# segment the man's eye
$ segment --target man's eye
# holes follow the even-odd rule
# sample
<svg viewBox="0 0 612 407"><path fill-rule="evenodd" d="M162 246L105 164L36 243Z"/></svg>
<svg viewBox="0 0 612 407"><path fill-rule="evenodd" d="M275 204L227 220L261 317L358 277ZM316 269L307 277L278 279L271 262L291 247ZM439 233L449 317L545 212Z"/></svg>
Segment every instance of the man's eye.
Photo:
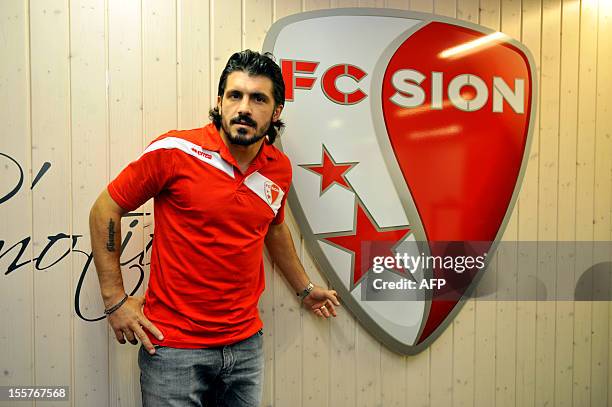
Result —
<svg viewBox="0 0 612 407"><path fill-rule="evenodd" d="M256 102L261 103L265 102L265 98L261 96L256 96L255 98Z"/></svg>
<svg viewBox="0 0 612 407"><path fill-rule="evenodd" d="M234 99L234 100L239 98L239 95L234 93L230 93L228 96L229 99Z"/></svg>

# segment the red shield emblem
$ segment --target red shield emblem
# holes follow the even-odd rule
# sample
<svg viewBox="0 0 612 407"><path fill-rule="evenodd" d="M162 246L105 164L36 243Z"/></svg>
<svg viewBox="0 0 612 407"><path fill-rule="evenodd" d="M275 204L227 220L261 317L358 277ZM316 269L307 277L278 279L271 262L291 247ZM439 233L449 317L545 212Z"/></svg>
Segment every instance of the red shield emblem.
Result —
<svg viewBox="0 0 612 407"><path fill-rule="evenodd" d="M279 195L280 188L275 184L270 182L265 182L264 187L264 191L266 199L270 205L273 205L276 201Z"/></svg>
<svg viewBox="0 0 612 407"><path fill-rule="evenodd" d="M392 10L362 9L339 9L298 14L276 22L269 32L263 49L273 53L282 67L287 90L284 117L291 128L280 142L294 166L294 183L288 199L309 248L328 279L360 322L391 349L412 355L427 347L450 322L481 276L503 231L517 195L529 145L535 95L534 74L530 54L520 43L482 27L438 16ZM471 257L475 262L455 267Z"/></svg>

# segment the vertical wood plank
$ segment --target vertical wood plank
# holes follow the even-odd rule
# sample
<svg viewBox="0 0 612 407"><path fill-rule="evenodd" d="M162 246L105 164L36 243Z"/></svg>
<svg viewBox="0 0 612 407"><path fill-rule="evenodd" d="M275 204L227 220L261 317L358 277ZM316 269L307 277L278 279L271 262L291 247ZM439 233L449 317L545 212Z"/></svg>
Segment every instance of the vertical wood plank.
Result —
<svg viewBox="0 0 612 407"><path fill-rule="evenodd" d="M598 84L599 90L597 98L597 139L603 142L597 146L602 148L602 156L612 157L612 148L610 144L612 137L612 121L610 117L612 105L610 85L612 81L610 70L605 66L606 61L612 61L612 53L606 39L612 37L612 8L610 4L600 2L599 13L599 25L598 64L605 65L598 68ZM596 226L596 239L612 241L612 205L609 191L606 199L599 202L596 208L596 215L603 218ZM612 344L612 335L608 334L608 357L606 377L608 383L607 388L607 403L611 403L612 397ZM612 303L608 303L608 324L612 323ZM608 186L612 189L612 169L608 168ZM611 262L609 250L605 262ZM608 229L607 236L604 226L607 222ZM601 177L605 181L606 176L604 172ZM610 273L609 265L606 272ZM602 183L602 188L606 187Z"/></svg>
<svg viewBox="0 0 612 407"><path fill-rule="evenodd" d="M479 2L475 0L456 0L456 17L459 19L477 24L479 19Z"/></svg>
<svg viewBox="0 0 612 407"><path fill-rule="evenodd" d="M332 8L356 7L358 6L358 0L329 0L330 5L328 5Z"/></svg>
<svg viewBox="0 0 612 407"><path fill-rule="evenodd" d="M535 298L536 288L533 279L525 277L524 271L536 271L537 261L529 242L537 240L537 226L539 181L538 176L540 145L539 129L540 125L539 116L540 100L533 107L536 111L531 148L522 189L518 203L519 208L518 227L518 240L527 243L519 245L519 257L518 270L523 271L519 276L517 284L517 292L530 298ZM536 301L518 301L517 306L517 351L516 372L516 405L531 406L535 404L535 367L536 359L535 348L536 326ZM528 0L523 2L523 14L522 41L531 51L536 64L536 74L539 85L540 59L541 5L539 1Z"/></svg>
<svg viewBox="0 0 612 407"><path fill-rule="evenodd" d="M431 379L430 368L430 358L431 346L415 356L407 356L406 371L406 386L407 398L410 406L422 407L426 407L430 406Z"/></svg>
<svg viewBox="0 0 612 407"><path fill-rule="evenodd" d="M456 0L434 0L434 13L440 15L456 18L457 6Z"/></svg>
<svg viewBox="0 0 612 407"><path fill-rule="evenodd" d="M358 6L361 7L376 8L380 8L384 7L385 3L384 0L359 0L358 2Z"/></svg>
<svg viewBox="0 0 612 407"><path fill-rule="evenodd" d="M385 3L385 7L387 8L391 8L396 9L405 10L409 9L409 0L386 0Z"/></svg>
<svg viewBox="0 0 612 407"><path fill-rule="evenodd" d="M610 114L612 109L612 99L610 96L610 82L612 79L610 76L610 69L603 67L597 73L598 76L597 81L601 85L601 89L598 94L597 103L597 132L598 136L602 134L607 145L605 153L609 158L612 154L612 148L610 145L612 122L610 118ZM608 3L600 4L599 13L599 38L609 38L612 33L610 27L612 24L612 8ZM608 371L606 374L608 381L608 405L612 399L612 336L609 332L608 337ZM598 49L598 63L604 64L612 59L611 51L605 39L600 45ZM612 204L608 200L608 222L612 222ZM608 303L610 307L608 311L609 322L607 323L612 325L612 303ZM609 226L607 240L612 242L612 225L608 224ZM600 230L602 234L601 239L606 240L604 227ZM607 265L612 261L610 252L608 253ZM612 171L611 169L607 177L612 180ZM601 209L602 216L606 208L604 204ZM608 265L608 273L611 271ZM612 185L612 181L608 184Z"/></svg>
<svg viewBox="0 0 612 407"><path fill-rule="evenodd" d="M594 165L595 176L594 189L594 198L593 231L595 246L593 264L597 265L599 274L594 285L594 297L592 321L591 400L591 405L610 405L610 396L608 387L609 361L609 303L605 300L610 299L610 274L612 270L612 254L610 250L610 244L612 196L612 121L610 116L612 112L611 81L610 69L600 65L612 60L609 41L612 31L609 27L612 5L605 2L600 1L598 7L597 68L596 86L597 90L596 97L595 150ZM608 242L605 246L599 242Z"/></svg>
<svg viewBox="0 0 612 407"><path fill-rule="evenodd" d="M109 181L115 177L127 164L136 159L143 150L143 116L142 62L141 9L139 0L125 0L121 4L112 1L108 3L108 16L109 90L109 134L110 138L109 161ZM142 237L133 239L143 241Z"/></svg>
<svg viewBox="0 0 612 407"><path fill-rule="evenodd" d="M274 406L274 377L275 343L274 332L275 328L274 323L274 268L268 252L264 251L264 258L265 280L265 289L259 302L259 308L260 316L263 322L264 342L263 341L265 362L264 373L264 379L262 401L263 406Z"/></svg>
<svg viewBox="0 0 612 407"><path fill-rule="evenodd" d="M381 406L396 406L398 407L406 405L408 398L407 390L405 386L406 378L406 357L395 353L383 345L381 347L381 374L380 378L382 395L381 402Z"/></svg>
<svg viewBox="0 0 612 407"><path fill-rule="evenodd" d="M330 5L330 0L304 0L303 5L304 11L309 11L330 8L331 4ZM357 6L357 4L354 5Z"/></svg>
<svg viewBox="0 0 612 407"><path fill-rule="evenodd" d="M242 49L242 5L240 0L213 0L212 7L212 42L213 64L211 83L218 84L218 79L230 56L234 53Z"/></svg>
<svg viewBox="0 0 612 407"><path fill-rule="evenodd" d="M275 347L274 370L274 405L282 406L287 405L301 405L302 397L302 368L301 370L303 348L302 343L301 308L292 288L275 265L274 292L274 343ZM290 210L285 211L285 222L289 228L298 254L302 258L299 230Z"/></svg>
<svg viewBox="0 0 612 407"><path fill-rule="evenodd" d="M107 61L106 56L106 9L104 1L78 0L70 2L70 72L72 135L72 193L73 209L72 216L73 234L82 235L77 248L88 253L91 246L88 223L89 209L106 184L108 140L107 127L108 114L106 94L107 87L106 78ZM106 319L94 323L84 321L73 314L74 358L74 373L71 397L75 405L108 405L108 348ZM94 317L104 308L95 271L87 273L78 301L87 315ZM87 258L76 251L73 256L73 267L72 286L76 288Z"/></svg>
<svg viewBox="0 0 612 407"><path fill-rule="evenodd" d="M301 11L302 4L301 0L274 0L273 7L274 19L275 21L281 18L297 13ZM306 0L306 7L308 7L310 0Z"/></svg>
<svg viewBox="0 0 612 407"><path fill-rule="evenodd" d="M596 113L595 109L597 86L596 80L597 66L597 30L592 28L597 26L598 16L598 1L581 1L580 46L580 55L578 101L578 121L577 160L577 180L576 191L578 199L576 205L576 241L592 241L593 237L594 205L594 172ZM574 342L573 401L575 406L591 404L591 360L592 312L593 304L589 301L579 301L575 303L574 316ZM576 260L576 282L580 279L582 272L593 264L592 250L581 250L578 254ZM592 279L587 279L587 284L592 284Z"/></svg>
<svg viewBox="0 0 612 407"><path fill-rule="evenodd" d="M39 253L47 244L47 236L53 236L59 233L71 234L71 156L69 36L69 9L67 1L34 1L30 2L32 129L32 168L40 168L44 162L50 162L52 167L44 181L33 190L33 245L35 253ZM71 256L67 256L64 260L54 265L52 269L42 270L47 265L41 262L34 273L35 346L34 350L35 384L70 386L73 378L72 364L73 360L71 304L72 284ZM62 239L66 244L54 251L56 255L70 249L69 239ZM59 406L71 405L68 401L55 404Z"/></svg>
<svg viewBox="0 0 612 407"><path fill-rule="evenodd" d="M518 256L516 240L518 239L518 213L516 205L505 230L500 249L497 254L498 265L497 269L498 295L496 307L496 355L495 378L495 398L496 406L516 406L516 347L517 303L512 300L517 299L517 268ZM502 12L500 30L513 38L517 39L521 38L521 2L517 0L502 0L501 5ZM519 296L518 301L525 300Z"/></svg>
<svg viewBox="0 0 612 407"><path fill-rule="evenodd" d="M145 140L147 144L158 136L170 130L177 128L177 75L176 4L174 0L152 0L143 3L142 15L143 19L143 91Z"/></svg>
<svg viewBox="0 0 612 407"><path fill-rule="evenodd" d="M261 51L263 46L263 42L270 26L271 26L272 22L273 7L272 0L253 0L245 2L245 19L244 34L245 32L244 45L244 49L251 49L255 51Z"/></svg>
<svg viewBox="0 0 612 407"><path fill-rule="evenodd" d="M500 30L501 14L501 0L481 0L479 10L479 24L494 30Z"/></svg>
<svg viewBox="0 0 612 407"><path fill-rule="evenodd" d="M515 396L516 390L516 327L517 321L516 302L511 300L517 298L517 269L518 255L516 243L506 243L498 256L498 282L501 287L507 287L507 291L503 293L503 302L498 299L497 308L496 335L497 339L496 344L497 353L496 364L496 404L502 406L514 406L516 402ZM521 1L515 0L502 0L501 7L502 11L500 30L515 39L521 38ZM518 212L515 206L502 240L509 242L515 242L518 238Z"/></svg>
<svg viewBox="0 0 612 407"><path fill-rule="evenodd" d="M26 2L0 2L0 45L3 57L0 61L0 122L3 126L3 134L0 138L0 177L0 229L0 298L0 321L3 327L0 337L0 358L2 362L0 373L3 385L34 385L34 326L33 281L34 266L30 263L6 274L20 249L20 244L15 249L9 250L15 243L32 236L32 194L30 187L32 180L30 109L30 74L29 11ZM28 245L22 257L22 261L30 261L33 256L32 246ZM23 185L9 198L11 193L18 185L23 170ZM11 407L12 401L0 401L0 406ZM33 402L23 402L23 406L32 406Z"/></svg>
<svg viewBox="0 0 612 407"><path fill-rule="evenodd" d="M453 340L454 328L453 323L449 325L435 342L430 346L430 402L432 407L440 407L452 405L453 379Z"/></svg>
<svg viewBox="0 0 612 407"><path fill-rule="evenodd" d="M351 406L356 405L356 354L355 350L356 346L356 321L352 315L344 308L334 320L330 327L330 365L331 369L330 380L329 406Z"/></svg>
<svg viewBox="0 0 612 407"><path fill-rule="evenodd" d="M560 60L560 35L561 3L557 0L543 0L542 11L540 97L540 139L538 211L538 254L537 279L546 287L548 300L539 300L536 305L536 342L535 405L552 405L554 397L554 374L549 373L555 371L555 356L556 274L556 248L549 243L555 241L557 236L558 136Z"/></svg>
<svg viewBox="0 0 612 407"><path fill-rule="evenodd" d="M495 369L496 353L495 334L496 312L494 297L483 299L476 298L475 303L475 317L474 372L474 406L483 407L495 405L495 393L496 373ZM495 287L496 281L495 277L497 272L496 267L496 259L492 259L484 277L481 280L480 286ZM479 295L481 290L477 290L477 295ZM489 279L488 283L485 279Z"/></svg>
<svg viewBox="0 0 612 407"><path fill-rule="evenodd" d="M485 296L484 298L477 298L475 304L475 362L474 406L486 406L495 405L496 399L496 384L497 380L496 363L498 357L496 327L497 318L496 295L489 292L497 290L497 280L502 271L499 267L500 252L490 262L489 266L477 292L478 297ZM481 0L476 15L473 10L467 14L473 16L478 19L478 23L495 30L500 30L500 18L501 12L499 0Z"/></svg>
<svg viewBox="0 0 612 407"><path fill-rule="evenodd" d="M210 24L210 0L202 1L179 0L177 9L178 13L177 41L178 61L178 128L186 129L201 127L208 122L208 111L214 102L211 98L211 93L216 92L216 88L210 79L211 65L211 55L209 30Z"/></svg>
<svg viewBox="0 0 612 407"><path fill-rule="evenodd" d="M303 393L302 400L303 406L327 406L330 394L330 375L343 374L335 367L330 364L330 326L336 323L337 317L329 320L324 320L316 316L306 308L302 308L302 330L303 344L302 367L302 383ZM308 275L313 283L322 287L329 287L327 282L316 267L313 259L302 240L302 262ZM337 306L337 313L344 313L348 311Z"/></svg>
<svg viewBox="0 0 612 407"><path fill-rule="evenodd" d="M426 12L433 13L434 9L434 4L433 0L410 0L410 10L415 11L422 12Z"/></svg>
<svg viewBox="0 0 612 407"><path fill-rule="evenodd" d="M475 372L474 368L475 346L475 300L469 299L453 322L452 384L453 386L452 405L457 407L462 406L474 406L474 380Z"/></svg>
<svg viewBox="0 0 612 407"><path fill-rule="evenodd" d="M141 154L144 148L143 134L142 41L142 17L141 2L137 0L120 2L108 2L108 50L109 149L107 182L114 179L123 168ZM108 332L109 361L109 405L116 406L132 403L140 404L139 369L137 363L137 349L127 344L123 345L118 343L106 320L102 320ZM122 235L131 232L133 236L121 255L124 260L132 258L144 250L149 234L153 232L152 228L144 228L145 221L143 217L122 218ZM137 283L139 275L127 267L121 267L125 290L131 292ZM138 289L137 295L144 295L146 284ZM136 212L143 212L145 208L138 208ZM130 228L133 221L138 223Z"/></svg>
<svg viewBox="0 0 612 407"><path fill-rule="evenodd" d="M580 16L580 2L564 0L562 6L560 65L560 73L559 156L558 195L558 223L557 227L558 239L563 248L576 238L576 157L578 98L579 36ZM574 302L566 300L557 302L555 361L555 389L554 402L556 406L564 407L572 406L573 380ZM574 280L575 256L570 257L570 253L565 249L562 255L558 257L557 282L558 292L573 292Z"/></svg>
<svg viewBox="0 0 612 407"><path fill-rule="evenodd" d="M362 407L381 406L381 399L382 399L380 378L381 374L381 344L374 338L359 324L357 324L355 345L356 367L356 399L355 406Z"/></svg>

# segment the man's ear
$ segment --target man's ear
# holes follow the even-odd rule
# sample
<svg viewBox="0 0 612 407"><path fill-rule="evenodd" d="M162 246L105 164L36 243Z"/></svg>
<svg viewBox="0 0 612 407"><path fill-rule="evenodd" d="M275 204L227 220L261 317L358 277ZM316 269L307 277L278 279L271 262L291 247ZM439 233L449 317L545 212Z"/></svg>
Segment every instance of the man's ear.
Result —
<svg viewBox="0 0 612 407"><path fill-rule="evenodd" d="M274 110L273 116L272 118L274 122L279 120L280 116L284 106L282 105L277 105Z"/></svg>
<svg viewBox="0 0 612 407"><path fill-rule="evenodd" d="M221 97L219 96L217 96L217 108L219 111L220 113L221 107Z"/></svg>

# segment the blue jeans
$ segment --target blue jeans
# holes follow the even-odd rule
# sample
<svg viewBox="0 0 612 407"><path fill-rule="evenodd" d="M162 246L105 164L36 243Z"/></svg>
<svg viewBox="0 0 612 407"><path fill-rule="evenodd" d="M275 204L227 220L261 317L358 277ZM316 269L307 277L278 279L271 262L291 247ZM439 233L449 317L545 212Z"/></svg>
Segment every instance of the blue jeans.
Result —
<svg viewBox="0 0 612 407"><path fill-rule="evenodd" d="M188 406L259 407L262 396L264 360L263 351L263 333L259 332L244 340L230 345L211 348L189 349L182 349L158 346L155 354L151 355L141 346L139 351L138 362L141 372L140 377L143 407Z"/></svg>

